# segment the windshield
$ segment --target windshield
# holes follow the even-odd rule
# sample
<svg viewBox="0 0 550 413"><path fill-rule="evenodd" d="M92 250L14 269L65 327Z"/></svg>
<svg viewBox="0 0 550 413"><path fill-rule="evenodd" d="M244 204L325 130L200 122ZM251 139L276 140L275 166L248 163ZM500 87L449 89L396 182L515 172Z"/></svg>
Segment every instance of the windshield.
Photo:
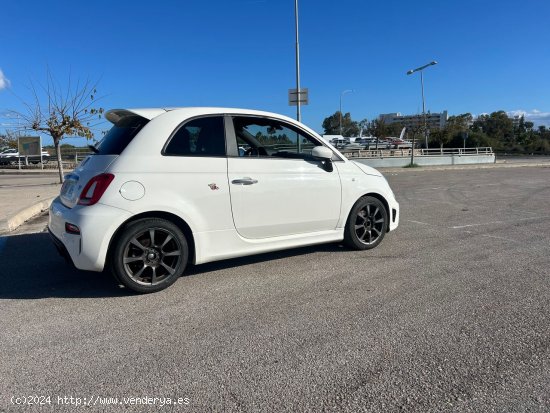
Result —
<svg viewBox="0 0 550 413"><path fill-rule="evenodd" d="M131 141L149 120L136 115L137 116L129 116L125 117L115 124L95 147L94 152L99 155L120 155Z"/></svg>

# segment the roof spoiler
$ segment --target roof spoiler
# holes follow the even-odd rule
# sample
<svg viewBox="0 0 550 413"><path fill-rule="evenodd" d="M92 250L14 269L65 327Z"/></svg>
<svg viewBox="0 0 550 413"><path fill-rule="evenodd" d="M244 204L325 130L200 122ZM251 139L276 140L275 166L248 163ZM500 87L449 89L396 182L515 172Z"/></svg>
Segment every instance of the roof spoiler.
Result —
<svg viewBox="0 0 550 413"><path fill-rule="evenodd" d="M139 116L149 120L153 119L161 114L167 112L163 109L113 109L106 112L105 117L107 120L114 124L116 124L123 119L130 116Z"/></svg>

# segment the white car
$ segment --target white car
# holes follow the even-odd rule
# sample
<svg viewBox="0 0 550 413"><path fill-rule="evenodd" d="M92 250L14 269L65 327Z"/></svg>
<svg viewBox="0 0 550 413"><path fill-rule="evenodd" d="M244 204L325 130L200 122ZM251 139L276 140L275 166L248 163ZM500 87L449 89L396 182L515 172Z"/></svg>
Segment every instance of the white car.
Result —
<svg viewBox="0 0 550 413"><path fill-rule="evenodd" d="M348 160L310 128L287 117L262 111L222 108L193 108L168 109L119 109L106 112L106 118L114 125L95 149L96 153L86 158L65 180L60 195L51 205L48 228L57 247L78 269L96 271L109 267L120 283L137 292L153 292L166 288L181 276L188 263L199 264L218 260L314 244L343 241L353 249L363 250L377 247L387 232L395 229L399 222L399 206L385 178L376 169Z"/></svg>
<svg viewBox="0 0 550 413"><path fill-rule="evenodd" d="M32 164L37 164L41 162L45 164L49 162L50 158L50 154L46 151L42 150L41 152L41 156L35 155L26 156L20 155L17 149L8 149L0 152L0 165L16 164L19 162L24 163L27 161Z"/></svg>

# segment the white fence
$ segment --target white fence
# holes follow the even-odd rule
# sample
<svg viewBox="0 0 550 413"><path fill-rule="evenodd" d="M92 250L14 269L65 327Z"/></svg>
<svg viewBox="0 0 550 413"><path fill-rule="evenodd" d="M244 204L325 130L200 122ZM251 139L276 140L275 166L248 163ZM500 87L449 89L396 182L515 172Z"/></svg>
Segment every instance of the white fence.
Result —
<svg viewBox="0 0 550 413"><path fill-rule="evenodd" d="M456 165L481 164L490 164L496 161L495 155L491 147L481 147L477 148L454 148L432 149L414 149L414 163L421 166ZM376 168L391 167L402 167L410 164L412 160L412 149L392 149L394 150L368 151L360 151L346 152L345 155L349 158L354 160Z"/></svg>
<svg viewBox="0 0 550 413"><path fill-rule="evenodd" d="M452 155L459 156L495 155L491 147L477 147L475 148L460 148L414 149L414 157L444 156L448 156ZM399 149L390 149L368 150L340 150L347 158L395 158L397 157L410 158L412 149L408 148L403 148Z"/></svg>

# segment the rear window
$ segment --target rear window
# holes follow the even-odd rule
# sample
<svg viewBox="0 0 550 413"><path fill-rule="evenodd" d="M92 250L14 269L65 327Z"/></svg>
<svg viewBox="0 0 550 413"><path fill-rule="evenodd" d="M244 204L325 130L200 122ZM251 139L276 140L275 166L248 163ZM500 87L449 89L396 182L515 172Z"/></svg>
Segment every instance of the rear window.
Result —
<svg viewBox="0 0 550 413"><path fill-rule="evenodd" d="M120 155L131 141L149 120L139 116L129 116L123 118L112 127L98 144L95 146L97 155Z"/></svg>

